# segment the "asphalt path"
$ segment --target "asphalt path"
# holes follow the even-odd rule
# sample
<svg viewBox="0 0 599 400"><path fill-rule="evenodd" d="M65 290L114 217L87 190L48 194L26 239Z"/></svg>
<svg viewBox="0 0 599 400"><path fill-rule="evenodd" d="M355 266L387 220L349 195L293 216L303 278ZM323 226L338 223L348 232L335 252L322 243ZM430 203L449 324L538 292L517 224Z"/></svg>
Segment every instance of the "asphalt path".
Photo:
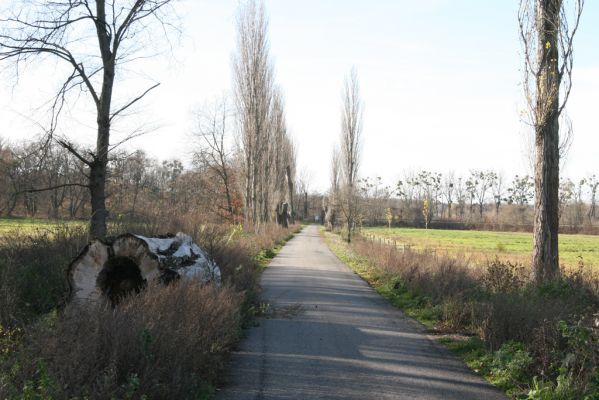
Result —
<svg viewBox="0 0 599 400"><path fill-rule="evenodd" d="M423 327L392 306L356 275L330 251L319 235L316 226L309 226L293 238L272 261L261 277L262 298L266 311L264 316L258 319L232 357L228 374L216 395L217 399L431 399L506 399L504 395L468 369L444 348L427 335Z"/></svg>

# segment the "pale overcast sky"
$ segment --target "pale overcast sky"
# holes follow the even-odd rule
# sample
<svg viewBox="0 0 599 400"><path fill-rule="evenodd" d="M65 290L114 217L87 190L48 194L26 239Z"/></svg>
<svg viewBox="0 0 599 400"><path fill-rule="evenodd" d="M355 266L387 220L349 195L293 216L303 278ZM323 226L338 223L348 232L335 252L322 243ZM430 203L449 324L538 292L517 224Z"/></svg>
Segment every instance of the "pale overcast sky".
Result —
<svg viewBox="0 0 599 400"><path fill-rule="evenodd" d="M424 169L465 174L471 169L494 169L504 171L508 178L517 173L528 173L522 138L526 129L519 119L523 101L520 87L522 63L517 28L517 0L302 0L266 0L266 6L270 21L270 40L277 81L284 91L289 129L297 145L300 169L307 169L313 177L312 187L323 191L327 186L331 150L339 135L342 81L353 65L357 69L365 108L361 176L381 176L391 185L407 170ZM189 159L189 133L193 126L192 112L199 105L231 89L231 58L235 48L235 18L238 0L185 0L177 4L183 34L171 53L138 63L130 74L143 74L162 84L140 106L134 120L153 128L151 133L129 143L128 148L142 148L155 157ZM564 173L573 177L599 171L598 153L599 129L595 117L599 103L599 1L588 0L575 44L574 86L568 107L574 128L574 139ZM35 111L58 85L59 69L44 66L24 71L16 88L8 81L0 90L0 136L14 141L40 133L33 121L43 121L43 115ZM62 132L76 141L93 142L94 114L78 111L64 116L78 122L63 125Z"/></svg>

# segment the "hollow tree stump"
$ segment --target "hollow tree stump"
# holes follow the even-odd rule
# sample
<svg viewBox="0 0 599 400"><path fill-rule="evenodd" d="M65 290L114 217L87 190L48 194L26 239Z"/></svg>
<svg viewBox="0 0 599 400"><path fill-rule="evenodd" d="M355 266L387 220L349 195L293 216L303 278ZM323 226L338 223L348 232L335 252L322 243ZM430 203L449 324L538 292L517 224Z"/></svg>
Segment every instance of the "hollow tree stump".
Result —
<svg viewBox="0 0 599 400"><path fill-rule="evenodd" d="M196 278L206 282L220 283L221 277L219 268L201 248L187 234L179 234L156 237L147 237L130 234L125 234L109 240L94 240L87 245L68 268L68 277L71 301L94 301L104 299L109 300L114 304L121 298L132 292L138 292L149 283L155 281L166 283L182 277Z"/></svg>

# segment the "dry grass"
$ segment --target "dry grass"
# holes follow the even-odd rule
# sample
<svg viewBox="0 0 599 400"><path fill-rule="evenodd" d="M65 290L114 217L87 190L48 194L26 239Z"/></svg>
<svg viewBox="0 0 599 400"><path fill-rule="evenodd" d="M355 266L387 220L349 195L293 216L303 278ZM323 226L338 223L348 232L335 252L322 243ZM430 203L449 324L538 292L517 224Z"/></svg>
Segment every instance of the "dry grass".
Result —
<svg viewBox="0 0 599 400"><path fill-rule="evenodd" d="M23 326L38 317L56 308L63 300L67 286L66 275L66 269L70 261L76 256L87 240L87 234L83 228L65 225L55 227L50 230L40 230L33 233L29 232L14 232L10 235L0 236L0 326L8 327Z"/></svg>
<svg viewBox="0 0 599 400"><path fill-rule="evenodd" d="M21 388L33 387L33 393L51 398L64 398L83 397L92 399L125 398L141 398L156 399L177 398L182 399L197 398L209 391L229 349L236 342L239 332L241 294L228 287L220 289L191 280L184 280L168 286L154 286L137 295L130 296L114 309L104 303L88 307L70 307L54 322L39 323L36 329L32 329L26 340L26 350L20 354L17 371L12 371L13 381L11 386L0 388L0 397L4 398L18 395Z"/></svg>

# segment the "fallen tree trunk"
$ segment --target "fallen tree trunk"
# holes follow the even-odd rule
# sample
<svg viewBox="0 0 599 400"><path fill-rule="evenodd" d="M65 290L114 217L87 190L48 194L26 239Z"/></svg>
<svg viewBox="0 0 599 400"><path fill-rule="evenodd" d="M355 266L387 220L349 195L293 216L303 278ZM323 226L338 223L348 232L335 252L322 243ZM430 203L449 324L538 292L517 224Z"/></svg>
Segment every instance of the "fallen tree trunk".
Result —
<svg viewBox="0 0 599 400"><path fill-rule="evenodd" d="M154 281L168 283L181 277L197 278L205 282L221 283L220 269L200 247L187 235L178 232L178 234L158 237L147 237L130 234L125 234L109 240L94 240L87 245L68 268L68 278L70 289L70 301L94 301L105 299L115 303L128 294L142 290L149 283Z"/></svg>

